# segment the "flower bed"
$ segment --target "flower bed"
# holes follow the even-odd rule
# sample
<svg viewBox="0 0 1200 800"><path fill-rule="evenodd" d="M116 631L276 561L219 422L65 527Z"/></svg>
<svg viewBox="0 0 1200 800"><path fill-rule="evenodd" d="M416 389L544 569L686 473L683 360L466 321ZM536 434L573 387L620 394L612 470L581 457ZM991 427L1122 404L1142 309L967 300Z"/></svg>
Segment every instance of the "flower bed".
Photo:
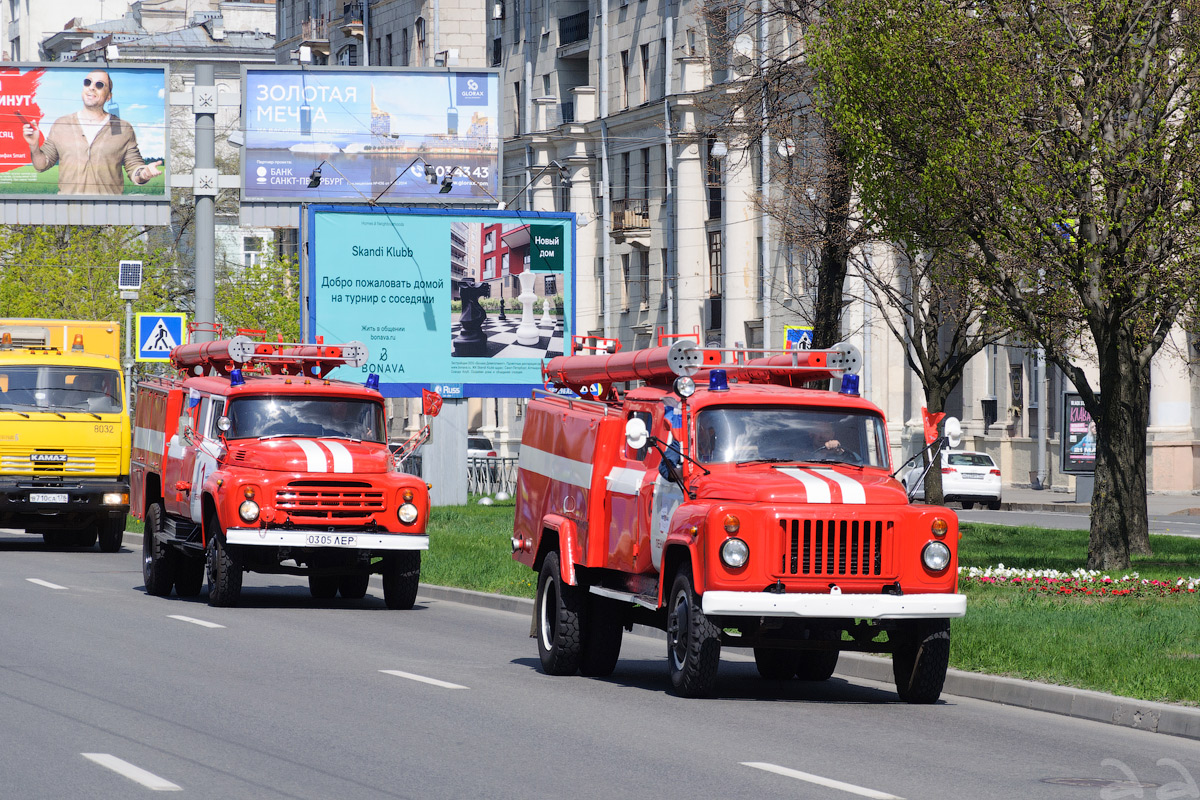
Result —
<svg viewBox="0 0 1200 800"><path fill-rule="evenodd" d="M968 584L1011 587L1037 593L1065 596L1070 595L1119 597L1124 596L1166 596L1178 594L1195 594L1200 588L1200 578L1189 577L1168 581L1143 579L1135 572L1116 578L1091 570L1079 569L1066 573L1055 570L1031 570L1006 567L1003 563L993 567L959 567L960 582Z"/></svg>

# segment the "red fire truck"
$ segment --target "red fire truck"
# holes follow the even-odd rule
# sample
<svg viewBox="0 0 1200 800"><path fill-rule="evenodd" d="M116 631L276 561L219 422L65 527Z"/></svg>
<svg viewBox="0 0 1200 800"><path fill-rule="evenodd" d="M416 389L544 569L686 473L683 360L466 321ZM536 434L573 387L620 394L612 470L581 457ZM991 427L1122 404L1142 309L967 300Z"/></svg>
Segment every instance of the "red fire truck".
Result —
<svg viewBox="0 0 1200 800"><path fill-rule="evenodd" d="M950 619L965 614L965 596L957 593L957 517L945 507L913 506L892 472L884 415L858 394L858 351L846 344L829 350L758 352L701 349L684 337L661 337L657 348L621 353L617 342L572 343L572 354L552 359L542 369L549 389L536 391L527 408L521 447L513 548L515 559L539 572L533 628L543 669L550 674L610 675L619 657L622 633L638 622L665 630L670 679L675 693L702 697L713 690L722 646L752 648L758 671L766 679L825 680L833 674L841 650L892 653L897 692L908 703L933 703L940 695L948 666ZM804 388L819 380L829 387L840 376L841 390Z"/></svg>
<svg viewBox="0 0 1200 800"><path fill-rule="evenodd" d="M148 594L198 596L207 570L209 604L228 607L238 604L244 571L306 575L314 598L363 598L372 572L381 574L387 608L412 608L418 587L421 550L427 549L428 486L417 477L397 472L386 442L386 408L374 374L363 385L324 377L337 365L363 366L367 351L362 343L301 345L263 343L240 334L232 338L177 347L170 355L179 377L145 379L138 387L131 469L133 514L145 520L143 575ZM426 402L426 413L437 413L436 403Z"/></svg>

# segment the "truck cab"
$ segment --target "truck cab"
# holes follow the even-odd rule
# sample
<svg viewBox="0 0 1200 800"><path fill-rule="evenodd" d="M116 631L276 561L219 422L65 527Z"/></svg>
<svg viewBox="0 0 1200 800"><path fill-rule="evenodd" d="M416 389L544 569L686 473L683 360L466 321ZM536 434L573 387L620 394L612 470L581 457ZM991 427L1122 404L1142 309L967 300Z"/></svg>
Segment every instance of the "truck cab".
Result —
<svg viewBox="0 0 1200 800"><path fill-rule="evenodd" d="M143 574L149 594L198 595L207 572L209 604L227 606L239 603L244 571L306 575L312 595L318 599L364 597L371 574L381 574L388 608L412 608L419 579L420 551L428 548L429 488L417 477L398 472L386 442L386 406L376 387L326 378L323 374L339 364L365 364L365 347L355 342L344 345L264 345L240 336L230 340L179 347L171 355L180 377L151 379L140 383L132 474L134 511L145 520Z"/></svg>
<svg viewBox="0 0 1200 800"><path fill-rule="evenodd" d="M622 631L637 621L666 631L672 689L688 697L712 692L721 647L750 648L763 678L824 680L833 673L841 650L892 653L898 692L908 702L933 702L940 694L948 662L950 619L965 614L965 597L957 592L957 518L947 508L912 505L892 470L884 414L857 393L857 352L845 345L829 351L734 353L731 363L683 338L671 345L626 354L565 356L549 361L543 372L554 391L536 392L525 414L513 541L514 558L539 572L534 628L543 667L549 673L609 674L617 665ZM837 385L837 389L810 388L814 380Z"/></svg>
<svg viewBox="0 0 1200 800"><path fill-rule="evenodd" d="M125 385L116 350L117 323L52 320L0 320L0 527L21 529L41 536L50 547L91 547L98 542L102 552L116 552L122 544L129 504L130 419L126 410Z"/></svg>

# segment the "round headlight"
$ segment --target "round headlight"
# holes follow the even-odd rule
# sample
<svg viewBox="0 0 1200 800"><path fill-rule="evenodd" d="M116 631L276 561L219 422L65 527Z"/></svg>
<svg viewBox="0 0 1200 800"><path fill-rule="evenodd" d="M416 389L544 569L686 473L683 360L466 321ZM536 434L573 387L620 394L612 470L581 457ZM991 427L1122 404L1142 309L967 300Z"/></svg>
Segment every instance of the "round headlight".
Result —
<svg viewBox="0 0 1200 800"><path fill-rule="evenodd" d="M948 531L949 526L947 521L940 517L936 517L931 524L931 533L936 537L940 538L945 536Z"/></svg>
<svg viewBox="0 0 1200 800"><path fill-rule="evenodd" d="M749 548L746 542L738 538L729 538L722 545L720 549L720 556L723 563L727 566L733 568L739 568L743 566L747 563L749 555Z"/></svg>
<svg viewBox="0 0 1200 800"><path fill-rule="evenodd" d="M399 520L403 523L410 524L416 521L419 515L418 509L410 503L404 503L399 508L397 514Z"/></svg>
<svg viewBox="0 0 1200 800"><path fill-rule="evenodd" d="M922 561L927 569L934 572L939 572L944 570L949 566L951 559L951 553L949 547L944 543L937 541L932 541L927 543L922 552Z"/></svg>
<svg viewBox="0 0 1200 800"><path fill-rule="evenodd" d="M694 394L696 387L693 379L686 376L681 376L676 379L674 383L674 390L680 397L687 398Z"/></svg>
<svg viewBox="0 0 1200 800"><path fill-rule="evenodd" d="M259 507L257 503L251 500L247 499L239 507L239 515L243 521L250 523L256 521L259 516Z"/></svg>

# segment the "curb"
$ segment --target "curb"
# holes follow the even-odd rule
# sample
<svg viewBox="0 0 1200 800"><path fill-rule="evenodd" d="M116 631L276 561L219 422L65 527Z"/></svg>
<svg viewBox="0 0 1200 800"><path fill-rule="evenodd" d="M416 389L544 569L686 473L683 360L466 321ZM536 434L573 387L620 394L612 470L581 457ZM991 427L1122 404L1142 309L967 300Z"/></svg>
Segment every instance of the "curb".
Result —
<svg viewBox="0 0 1200 800"><path fill-rule="evenodd" d="M1200 708L1144 701L1087 690L1041 683L1020 679L949 669L943 693L955 696L986 701L1156 733L1200 740ZM532 616L534 600L420 583L418 595L422 597ZM893 685L891 659L856 653L841 653L835 675ZM638 634L662 639L665 635L659 630L638 625L633 630Z"/></svg>

